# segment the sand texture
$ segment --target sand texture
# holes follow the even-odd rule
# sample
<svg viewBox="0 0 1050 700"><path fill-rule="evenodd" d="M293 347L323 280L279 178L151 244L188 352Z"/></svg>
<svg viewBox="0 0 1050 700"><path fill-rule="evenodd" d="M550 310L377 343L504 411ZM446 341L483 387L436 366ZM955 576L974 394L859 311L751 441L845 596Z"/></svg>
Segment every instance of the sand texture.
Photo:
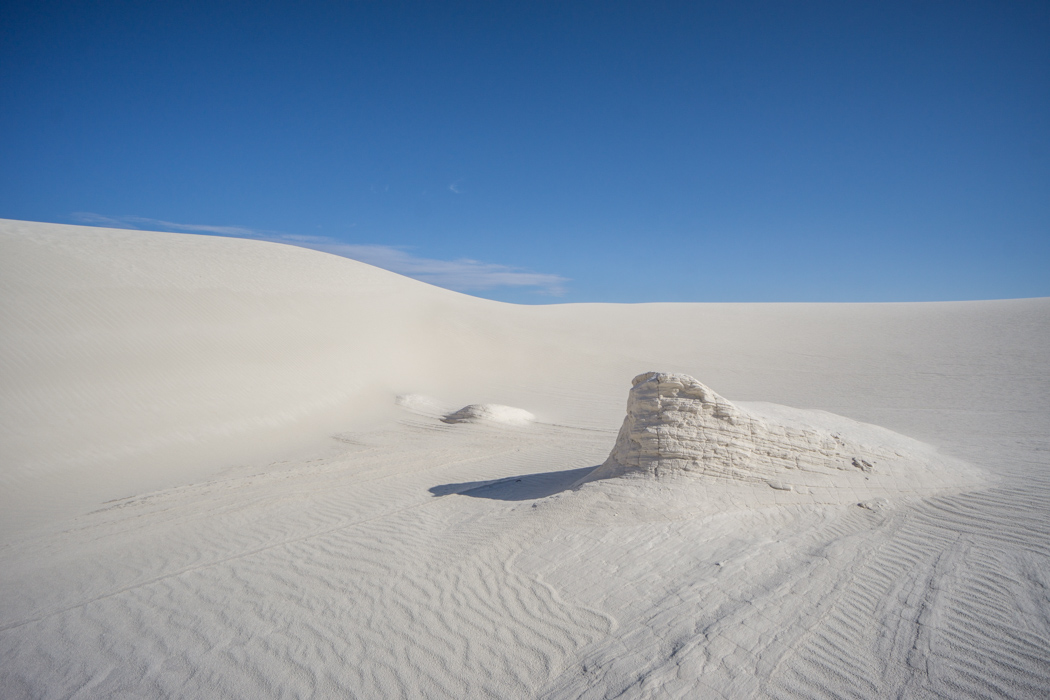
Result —
<svg viewBox="0 0 1050 700"><path fill-rule="evenodd" d="M2 221L0 239L0 697L7 698L359 697L454 698L927 698L1050 697L1050 299L922 304L681 304L513 306L464 296L323 253L257 241Z"/></svg>

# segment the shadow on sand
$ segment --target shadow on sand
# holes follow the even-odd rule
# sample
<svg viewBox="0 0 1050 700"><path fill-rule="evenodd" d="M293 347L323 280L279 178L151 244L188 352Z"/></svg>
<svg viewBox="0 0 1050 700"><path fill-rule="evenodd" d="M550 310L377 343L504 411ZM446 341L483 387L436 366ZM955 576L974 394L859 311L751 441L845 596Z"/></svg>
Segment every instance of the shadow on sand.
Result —
<svg viewBox="0 0 1050 700"><path fill-rule="evenodd" d="M471 497L509 501L519 501L539 499L567 490L577 481L596 468L592 466L577 469L525 475L492 481L480 481L446 484L432 487L428 490L436 497L458 494Z"/></svg>

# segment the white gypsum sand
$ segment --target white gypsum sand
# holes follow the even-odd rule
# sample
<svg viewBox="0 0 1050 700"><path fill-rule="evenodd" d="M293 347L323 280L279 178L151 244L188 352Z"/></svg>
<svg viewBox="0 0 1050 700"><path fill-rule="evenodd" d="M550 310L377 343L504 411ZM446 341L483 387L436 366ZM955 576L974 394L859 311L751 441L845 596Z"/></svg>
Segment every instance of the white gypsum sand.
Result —
<svg viewBox="0 0 1050 700"><path fill-rule="evenodd" d="M1050 685L1050 300L912 304L577 304L525 307L474 299L323 253L262 242L7 221L0 223L0 528L0 687L5 698L68 697L1046 697ZM651 371L693 376L762 430L748 435L842 440L842 454L809 469L783 469L782 451L735 480L732 458L725 474L628 469L589 480L614 452L632 377ZM534 416L533 421L500 421L510 407ZM443 421L471 405L468 422Z"/></svg>
<svg viewBox="0 0 1050 700"><path fill-rule="evenodd" d="M496 404L472 404L457 411L448 414L441 419L446 423L462 423L485 422L499 423L509 425L525 425L534 421L536 416L523 409Z"/></svg>

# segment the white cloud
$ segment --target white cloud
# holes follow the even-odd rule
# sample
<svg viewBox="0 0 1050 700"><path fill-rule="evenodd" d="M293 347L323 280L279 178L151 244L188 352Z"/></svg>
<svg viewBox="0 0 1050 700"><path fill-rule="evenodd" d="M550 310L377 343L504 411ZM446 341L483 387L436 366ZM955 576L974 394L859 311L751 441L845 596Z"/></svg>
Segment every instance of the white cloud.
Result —
<svg viewBox="0 0 1050 700"><path fill-rule="evenodd" d="M564 294L568 279L557 275L531 272L508 266L469 259L445 260L417 257L401 247L344 243L328 237L297 235L237 226L220 226L176 223L136 216L111 217L90 213L80 212L73 215L74 220L85 224L118 228L148 229L161 229L263 240L304 247L356 260L441 287L463 292L487 290L502 287L531 288L540 293L556 296Z"/></svg>
<svg viewBox="0 0 1050 700"><path fill-rule="evenodd" d="M347 244L329 240L321 242L303 242L295 244L357 260L435 285L459 291L485 290L500 287L533 287L544 293L557 296L563 294L567 279L558 275L529 272L507 266L468 259L442 260L418 257L401 248L379 245L363 245Z"/></svg>
<svg viewBox="0 0 1050 700"><path fill-rule="evenodd" d="M109 217L86 212L78 212L73 214L73 218L81 223L95 225L103 225L119 228L145 229L151 228L200 233L208 233L225 236L255 238L265 238L270 235L280 235L275 232L263 231L237 226L222 226L183 224L135 216Z"/></svg>

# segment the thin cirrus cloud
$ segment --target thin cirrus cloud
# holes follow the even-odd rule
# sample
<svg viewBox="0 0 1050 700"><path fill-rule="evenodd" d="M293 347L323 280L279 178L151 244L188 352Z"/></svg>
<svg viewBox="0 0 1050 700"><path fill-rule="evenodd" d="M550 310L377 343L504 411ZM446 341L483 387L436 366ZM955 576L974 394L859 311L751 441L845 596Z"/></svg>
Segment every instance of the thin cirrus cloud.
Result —
<svg viewBox="0 0 1050 700"><path fill-rule="evenodd" d="M434 285L461 292L480 291L502 288L522 288L553 296L565 294L565 285L569 280L559 275L529 272L508 266L469 259L445 260L426 258L413 255L403 248L383 245L350 244L326 237L304 236L238 226L222 226L178 223L137 216L113 217L78 211L72 217L80 223L89 225L137 229L155 229L256 239L308 248L356 260Z"/></svg>

